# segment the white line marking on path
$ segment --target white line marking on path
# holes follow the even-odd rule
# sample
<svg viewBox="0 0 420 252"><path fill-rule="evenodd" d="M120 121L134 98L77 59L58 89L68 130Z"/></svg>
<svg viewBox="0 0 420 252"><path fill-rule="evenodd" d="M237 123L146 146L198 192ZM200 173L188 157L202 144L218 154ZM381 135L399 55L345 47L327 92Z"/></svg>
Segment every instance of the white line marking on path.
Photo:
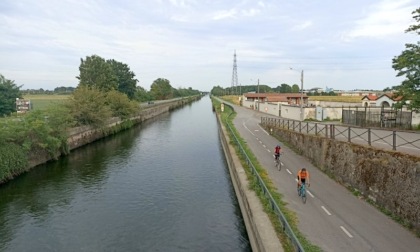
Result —
<svg viewBox="0 0 420 252"><path fill-rule="evenodd" d="M327 215L331 216L331 213L323 206L320 207L327 213Z"/></svg>
<svg viewBox="0 0 420 252"><path fill-rule="evenodd" d="M314 196L308 189L307 192L313 199L314 197Z"/></svg>
<svg viewBox="0 0 420 252"><path fill-rule="evenodd" d="M344 231L342 232L344 232L351 238L353 238L353 236L342 226L339 227Z"/></svg>
<svg viewBox="0 0 420 252"><path fill-rule="evenodd" d="M270 134L263 128L258 124L257 123L258 127L262 128L260 129L262 130L268 135Z"/></svg>
<svg viewBox="0 0 420 252"><path fill-rule="evenodd" d="M245 122L243 122L243 127L249 131L254 137L256 135L251 131L249 130L245 124Z"/></svg>
<svg viewBox="0 0 420 252"><path fill-rule="evenodd" d="M263 144L263 147L266 148L266 146L267 145Z"/></svg>
<svg viewBox="0 0 420 252"><path fill-rule="evenodd" d="M292 172L288 169L285 170L290 174L292 174Z"/></svg>

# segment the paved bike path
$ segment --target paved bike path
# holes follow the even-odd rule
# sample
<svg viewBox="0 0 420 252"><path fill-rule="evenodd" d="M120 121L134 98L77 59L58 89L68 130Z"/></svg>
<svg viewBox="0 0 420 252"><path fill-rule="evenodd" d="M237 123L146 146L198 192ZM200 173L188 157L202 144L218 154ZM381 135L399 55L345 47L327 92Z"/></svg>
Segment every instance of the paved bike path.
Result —
<svg viewBox="0 0 420 252"><path fill-rule="evenodd" d="M351 194L348 190L328 177L305 158L295 153L283 144L281 144L283 153L281 160L283 164L282 170L279 172L274 165L273 150L278 141L262 129L259 125L262 116L267 116L262 113L238 106L233 105L237 114L234 120L234 125L260 163L267 171L274 185L283 196L288 208L297 214L299 230L313 243L319 246L325 251L417 251L420 246L420 239L364 201ZM311 185L308 189L308 199L304 205L296 193L296 174L300 167L306 167L311 175Z"/></svg>

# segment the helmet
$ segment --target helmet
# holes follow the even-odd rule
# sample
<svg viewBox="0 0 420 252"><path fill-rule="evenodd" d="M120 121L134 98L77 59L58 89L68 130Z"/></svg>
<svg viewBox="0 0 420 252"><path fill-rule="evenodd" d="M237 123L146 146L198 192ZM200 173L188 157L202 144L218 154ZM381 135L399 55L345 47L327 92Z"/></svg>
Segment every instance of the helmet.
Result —
<svg viewBox="0 0 420 252"><path fill-rule="evenodd" d="M275 146L278 147L280 147L280 145Z"/></svg>
<svg viewBox="0 0 420 252"><path fill-rule="evenodd" d="M306 168L302 168L302 171L306 171Z"/></svg>

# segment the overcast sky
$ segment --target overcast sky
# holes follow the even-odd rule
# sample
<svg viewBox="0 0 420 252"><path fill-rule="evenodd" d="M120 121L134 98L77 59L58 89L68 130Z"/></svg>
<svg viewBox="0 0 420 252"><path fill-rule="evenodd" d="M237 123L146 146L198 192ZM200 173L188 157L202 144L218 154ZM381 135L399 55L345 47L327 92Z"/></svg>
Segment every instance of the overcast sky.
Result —
<svg viewBox="0 0 420 252"><path fill-rule="evenodd" d="M417 1L405 0L293 0L241 1L211 0L1 0L0 5L0 74L26 89L53 89L60 86L78 86L78 80L80 59L94 54L106 59L113 59L127 64L136 75L140 86L148 90L153 81L158 78L168 79L174 88L188 88L209 91L215 86L230 87L232 83L234 53L236 49L238 85L265 84L275 88L282 83L300 84L300 71L304 69L304 88L325 87L344 90L363 89L381 89L401 84L392 67L392 58L400 54L405 48L405 43L415 43L419 37L404 32L414 21L411 13L420 6Z"/></svg>

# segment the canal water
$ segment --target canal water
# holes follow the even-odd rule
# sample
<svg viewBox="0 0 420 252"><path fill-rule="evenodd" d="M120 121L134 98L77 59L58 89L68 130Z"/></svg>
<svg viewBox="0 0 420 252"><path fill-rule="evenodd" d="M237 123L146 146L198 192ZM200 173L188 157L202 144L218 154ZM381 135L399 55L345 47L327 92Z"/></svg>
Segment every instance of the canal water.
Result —
<svg viewBox="0 0 420 252"><path fill-rule="evenodd" d="M177 110L157 117L134 128L73 151L70 155L59 160L45 164L0 187L0 251L251 251L250 245L218 135L216 116L212 112L210 99L207 95L200 100Z"/></svg>

